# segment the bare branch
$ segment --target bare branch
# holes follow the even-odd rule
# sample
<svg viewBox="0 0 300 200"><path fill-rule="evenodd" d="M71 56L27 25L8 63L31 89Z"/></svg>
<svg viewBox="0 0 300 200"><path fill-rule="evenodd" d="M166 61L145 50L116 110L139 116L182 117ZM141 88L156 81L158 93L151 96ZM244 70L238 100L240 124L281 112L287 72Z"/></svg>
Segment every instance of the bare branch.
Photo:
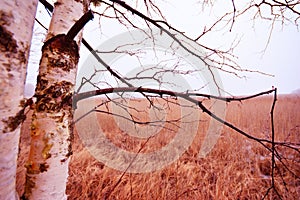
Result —
<svg viewBox="0 0 300 200"><path fill-rule="evenodd" d="M235 126L217 116L204 106L201 101L190 97L188 94L184 93L175 92L166 90L162 90L147 88L137 87L139 88L133 87L123 87L119 88L109 88L98 90L87 92L81 93L74 96L73 100L75 104L80 100L99 95L122 92L153 93L160 95L158 96L166 95L174 97L180 97L193 103L198 106L204 112L216 120L234 130L250 139L254 140L260 143L266 148L270 150L270 148L266 146L263 142L272 143L271 141L264 139L259 139L252 136L246 133ZM258 96L259 95L254 95L254 97Z"/></svg>
<svg viewBox="0 0 300 200"><path fill-rule="evenodd" d="M94 18L93 14L91 10L90 10L87 12L78 20L76 22L71 28L66 35L67 40L71 41L72 40L73 40L78 33L82 30L86 23L92 19Z"/></svg>

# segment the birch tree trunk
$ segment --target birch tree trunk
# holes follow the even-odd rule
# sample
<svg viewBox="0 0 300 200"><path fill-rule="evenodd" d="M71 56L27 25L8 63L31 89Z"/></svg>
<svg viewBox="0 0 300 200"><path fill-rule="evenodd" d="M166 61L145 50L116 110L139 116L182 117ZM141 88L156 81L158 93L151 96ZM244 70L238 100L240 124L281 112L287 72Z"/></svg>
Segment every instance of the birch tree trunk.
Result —
<svg viewBox="0 0 300 200"><path fill-rule="evenodd" d="M87 8L82 1L66 0L59 0L55 3L54 11L47 36L47 40L43 46L42 53L37 81L37 87L35 92L36 102L32 118L31 131L31 144L28 162L26 166L27 170L24 197L26 199L60 199L68 199L65 193L68 174L68 165L71 153L72 155L71 145L73 130L72 123L73 117L72 98L74 90L77 66L79 57L78 45L81 37L77 37L76 41L67 41L65 35L74 24L83 14Z"/></svg>
<svg viewBox="0 0 300 200"><path fill-rule="evenodd" d="M37 5L37 0L33 0L23 1L19 0L15 1L8 0L0 1L0 103L0 171L0 200L9 200L18 199L15 188L17 160L20 132L20 124L25 116L20 113L23 96L25 79L32 34Z"/></svg>

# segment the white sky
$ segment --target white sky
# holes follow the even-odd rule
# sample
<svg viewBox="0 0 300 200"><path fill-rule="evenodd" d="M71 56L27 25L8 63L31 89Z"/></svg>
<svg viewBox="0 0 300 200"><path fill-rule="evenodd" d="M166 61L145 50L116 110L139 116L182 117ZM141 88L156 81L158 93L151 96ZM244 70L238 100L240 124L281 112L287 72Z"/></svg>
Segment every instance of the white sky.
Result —
<svg viewBox="0 0 300 200"><path fill-rule="evenodd" d="M266 46L270 29L270 23L265 21L257 20L254 26L253 21L249 19L249 15L237 20L231 33L227 32L228 28L213 33L208 37L204 38L206 44L217 47L229 45L228 41L236 37L240 38L239 46L234 50L239 59L239 63L247 69L257 70L274 75L274 77L267 76L255 73L246 73L247 79L239 79L231 75L221 73L224 89L228 92L234 95L245 95L267 90L274 86L278 88L279 93L289 93L300 88L300 80L299 76L300 72L300 35L295 25L286 25L282 27L278 24L274 28L270 42L263 54L262 51ZM204 24L210 25L220 11L226 10L230 11L232 4L225 8L223 3L219 3L213 10L209 10L204 16L200 4L194 3L183 3L183 1L176 0L171 3L162 3L160 7L170 24L180 30L185 31L190 37L194 38L202 32ZM84 32L84 38L95 48L112 37L125 31L124 28L119 27L118 23L111 20L107 21L101 21L101 31L99 31L99 24L96 19L86 25ZM39 44L43 39L43 34L36 34L33 43L33 53L36 55L31 57L30 66L28 73L28 82L34 83L37 72L40 54L37 54L40 48ZM37 17L40 20L47 26L50 18L41 5ZM82 44L81 51L81 57L79 65L82 65L88 54L86 49ZM40 33L42 29L37 26L35 30Z"/></svg>

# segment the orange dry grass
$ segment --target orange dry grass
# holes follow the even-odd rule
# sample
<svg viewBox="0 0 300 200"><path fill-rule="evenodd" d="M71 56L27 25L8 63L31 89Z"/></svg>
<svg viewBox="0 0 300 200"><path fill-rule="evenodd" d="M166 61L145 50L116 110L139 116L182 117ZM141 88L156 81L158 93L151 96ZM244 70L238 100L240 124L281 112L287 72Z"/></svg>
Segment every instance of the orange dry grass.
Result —
<svg viewBox="0 0 300 200"><path fill-rule="evenodd" d="M191 146L177 161L161 170L152 173L132 174L127 173L120 179L123 172L108 168L92 157L82 144L77 134L75 134L74 151L70 164L70 175L67 190L70 199L191 199L261 199L271 184L271 154L255 141L251 141L237 133L227 128L223 128L221 136L212 152L204 158L198 159L197 155L204 137L204 133L208 126L209 117L201 117L197 134ZM269 115L272 102L271 97L267 97L236 103L229 103L226 113L226 120L230 122L243 130L256 136L270 139L271 133L270 119ZM300 142L299 132L300 128L300 98L289 96L280 96L276 105L275 122L276 140L285 141ZM283 199L298 199L300 195L300 179L295 177L277 161L277 166L275 180L276 187ZM118 146L131 151L137 151L143 141L137 141L127 136L115 124L112 117L107 115L98 115L106 135ZM22 136L21 155L19 161L20 165L18 169L18 190L21 194L24 181L24 164L26 149L28 149L28 132L24 131ZM281 147L280 152L289 159L284 162L299 178L300 174L300 155ZM161 133L145 146L144 152L159 148L167 143L174 135ZM265 199L278 199L273 191ZM175 117L177 111L172 109ZM136 103L135 106L142 106Z"/></svg>

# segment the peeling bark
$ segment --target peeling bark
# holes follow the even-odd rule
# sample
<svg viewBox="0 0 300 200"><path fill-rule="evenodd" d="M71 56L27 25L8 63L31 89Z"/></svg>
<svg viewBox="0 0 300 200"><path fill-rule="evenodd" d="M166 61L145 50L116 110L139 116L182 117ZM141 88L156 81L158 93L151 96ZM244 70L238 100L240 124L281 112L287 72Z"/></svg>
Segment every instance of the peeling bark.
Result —
<svg viewBox="0 0 300 200"><path fill-rule="evenodd" d="M22 110L24 86L26 72L26 68L28 59L33 27L37 4L37 0L32 0L28 1L1 1L0 4L0 84L0 142L1 146L0 151L0 200L6 200L18 199L15 189L17 158L20 133L20 124L25 118L24 114Z"/></svg>
<svg viewBox="0 0 300 200"><path fill-rule="evenodd" d="M46 41L42 49L42 57L40 63L39 72L35 94L36 102L32 118L31 129L31 144L28 162L26 166L27 170L25 188L24 199L67 199L65 192L68 175L68 165L70 157L72 153L71 145L73 136L73 116L72 99L75 83L77 66L79 58L79 54L78 45L81 37L77 36L74 42L66 39L66 33L84 13L84 7L82 2L78 2L71 0L60 0L55 3L55 7Z"/></svg>

